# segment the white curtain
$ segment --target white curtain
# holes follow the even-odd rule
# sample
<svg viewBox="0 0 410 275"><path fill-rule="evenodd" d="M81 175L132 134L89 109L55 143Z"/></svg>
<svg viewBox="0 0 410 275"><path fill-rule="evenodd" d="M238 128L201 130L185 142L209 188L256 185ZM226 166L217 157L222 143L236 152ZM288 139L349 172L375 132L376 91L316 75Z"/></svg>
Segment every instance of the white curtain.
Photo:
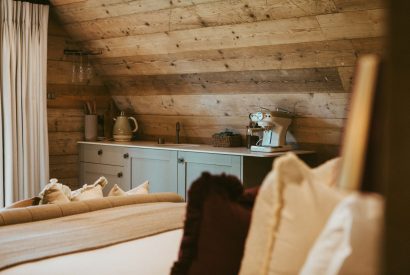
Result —
<svg viewBox="0 0 410 275"><path fill-rule="evenodd" d="M49 5L35 4L27 2L7 0L0 0L0 56L1 60L0 75L0 104L1 108L0 117L0 147L2 154L0 158L0 184L1 190L0 207L21 199L31 197L37 194L48 181L48 142L47 119L46 86L47 60L47 38Z"/></svg>

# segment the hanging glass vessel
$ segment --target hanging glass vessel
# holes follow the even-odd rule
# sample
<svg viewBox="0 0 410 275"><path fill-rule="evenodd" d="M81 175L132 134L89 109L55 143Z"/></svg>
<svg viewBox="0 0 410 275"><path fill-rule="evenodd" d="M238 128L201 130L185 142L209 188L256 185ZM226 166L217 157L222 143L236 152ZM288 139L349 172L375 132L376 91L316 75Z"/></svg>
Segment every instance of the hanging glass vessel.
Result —
<svg viewBox="0 0 410 275"><path fill-rule="evenodd" d="M80 59L78 69L78 82L81 84L85 82L86 80L85 70L84 66L83 57L83 53L80 53Z"/></svg>
<svg viewBox="0 0 410 275"><path fill-rule="evenodd" d="M93 77L94 73L93 68L90 61L90 56L88 55L86 56L87 62L86 68L85 70L86 78L89 83Z"/></svg>
<svg viewBox="0 0 410 275"><path fill-rule="evenodd" d="M72 58L72 80L71 80L74 84L78 82L78 55L73 55Z"/></svg>

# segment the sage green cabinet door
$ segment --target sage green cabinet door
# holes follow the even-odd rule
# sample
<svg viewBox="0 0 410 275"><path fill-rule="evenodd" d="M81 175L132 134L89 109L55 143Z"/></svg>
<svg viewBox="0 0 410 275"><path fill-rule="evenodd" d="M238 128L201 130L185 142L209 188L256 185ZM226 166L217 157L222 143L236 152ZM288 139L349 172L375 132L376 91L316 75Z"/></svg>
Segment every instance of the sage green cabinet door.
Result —
<svg viewBox="0 0 410 275"><path fill-rule="evenodd" d="M129 148L129 159L126 166L129 170L128 175L130 175L131 186L133 188L148 180L149 182L150 193L163 192L178 192L177 179L177 151L169 150L141 149L139 148Z"/></svg>
<svg viewBox="0 0 410 275"><path fill-rule="evenodd" d="M219 174L224 173L236 176L240 179L242 178L241 164L242 160L242 156L203 153L178 151L178 186L179 194L185 198L187 192L193 181L194 181L204 172L208 172L212 174Z"/></svg>
<svg viewBox="0 0 410 275"><path fill-rule="evenodd" d="M113 186L116 184L125 191L128 191L130 188L130 183L124 180L124 167L118 166L100 164L88 163L80 162L80 187L84 184L93 184L99 177L103 176L107 179L108 183L104 188L103 191L104 196L106 196Z"/></svg>

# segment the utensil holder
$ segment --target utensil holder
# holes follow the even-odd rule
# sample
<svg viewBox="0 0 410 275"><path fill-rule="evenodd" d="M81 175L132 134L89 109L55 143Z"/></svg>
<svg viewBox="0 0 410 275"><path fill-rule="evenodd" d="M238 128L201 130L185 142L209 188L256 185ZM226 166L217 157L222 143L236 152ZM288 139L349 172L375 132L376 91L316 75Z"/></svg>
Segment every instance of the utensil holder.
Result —
<svg viewBox="0 0 410 275"><path fill-rule="evenodd" d="M88 141L96 141L97 139L97 115L85 115L85 125L84 129L85 133L85 140Z"/></svg>

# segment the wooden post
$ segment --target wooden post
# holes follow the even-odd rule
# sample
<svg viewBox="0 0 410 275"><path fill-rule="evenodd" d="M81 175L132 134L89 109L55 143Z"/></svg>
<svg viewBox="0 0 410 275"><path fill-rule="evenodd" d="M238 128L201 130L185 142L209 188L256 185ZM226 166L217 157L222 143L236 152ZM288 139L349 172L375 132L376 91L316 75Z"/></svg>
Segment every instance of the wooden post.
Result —
<svg viewBox="0 0 410 275"><path fill-rule="evenodd" d="M382 182L386 201L385 245L384 252L384 274L410 274L410 157L410 36L408 35L410 26L410 1L390 0L389 4L388 47L385 77L386 81L383 86L383 96L384 108L379 108L385 117L382 122L385 127L384 141L383 148L378 157L384 172L379 178Z"/></svg>

